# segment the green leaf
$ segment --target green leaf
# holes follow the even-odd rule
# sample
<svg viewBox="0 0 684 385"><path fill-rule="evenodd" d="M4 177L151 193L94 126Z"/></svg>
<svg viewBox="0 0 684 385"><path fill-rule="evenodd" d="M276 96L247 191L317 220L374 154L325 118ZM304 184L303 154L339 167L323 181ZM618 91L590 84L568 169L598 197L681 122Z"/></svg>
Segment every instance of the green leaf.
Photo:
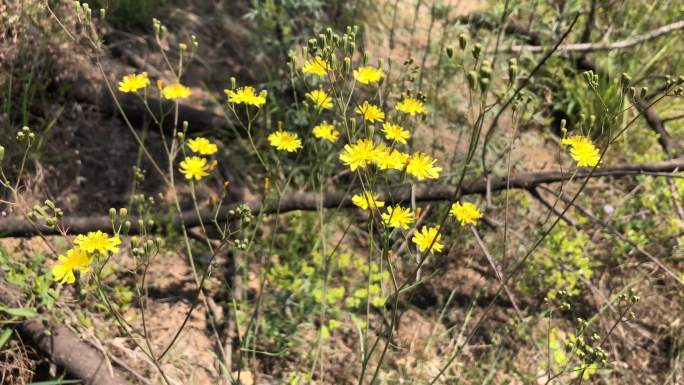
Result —
<svg viewBox="0 0 684 385"><path fill-rule="evenodd" d="M72 384L76 384L81 383L81 380L50 380L52 381L48 381L34 382L27 385L59 385Z"/></svg>
<svg viewBox="0 0 684 385"><path fill-rule="evenodd" d="M12 332L12 330L8 328L3 328L1 333L0 334L0 350L2 350L2 349L7 342L11 336Z"/></svg>
<svg viewBox="0 0 684 385"><path fill-rule="evenodd" d="M29 318L37 316L37 313L35 309L31 308L9 308L1 306L0 307L0 311L4 312L10 315L18 317L22 317Z"/></svg>

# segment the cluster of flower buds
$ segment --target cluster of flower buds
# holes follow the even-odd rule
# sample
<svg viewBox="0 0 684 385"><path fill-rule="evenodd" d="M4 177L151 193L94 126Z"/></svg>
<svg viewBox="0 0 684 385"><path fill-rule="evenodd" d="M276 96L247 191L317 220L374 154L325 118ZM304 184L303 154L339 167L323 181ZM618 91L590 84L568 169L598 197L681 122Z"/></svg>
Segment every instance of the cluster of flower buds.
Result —
<svg viewBox="0 0 684 385"><path fill-rule="evenodd" d="M244 224L249 224L253 219L253 215L251 210L247 204L241 204L236 208L228 211L228 215L231 217L236 217L242 220Z"/></svg>
<svg viewBox="0 0 684 385"><path fill-rule="evenodd" d="M17 140L22 141L26 141L30 143L35 139L35 135L28 126L23 126L21 130L17 133L16 138Z"/></svg>
<svg viewBox="0 0 684 385"><path fill-rule="evenodd" d="M44 220L47 227L52 228L56 225L58 219L63 216L63 212L60 208L56 206L54 202L50 200L46 200L43 205L35 205L31 211L27 215L29 220L34 222L40 219Z"/></svg>

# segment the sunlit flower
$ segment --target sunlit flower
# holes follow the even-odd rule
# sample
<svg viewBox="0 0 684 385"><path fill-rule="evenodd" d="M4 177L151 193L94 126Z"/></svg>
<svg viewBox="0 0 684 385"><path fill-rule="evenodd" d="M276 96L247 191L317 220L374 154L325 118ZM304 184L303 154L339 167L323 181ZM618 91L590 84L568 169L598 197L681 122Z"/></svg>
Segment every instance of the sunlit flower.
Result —
<svg viewBox="0 0 684 385"><path fill-rule="evenodd" d="M427 110L423 102L415 98L407 97L395 106L396 110L400 111L412 116L416 114L426 114Z"/></svg>
<svg viewBox="0 0 684 385"><path fill-rule="evenodd" d="M478 220L483 217L483 215L475 204L468 202L461 203L457 202L452 205L450 211L450 215L456 218L460 221L461 225L469 224L476 225Z"/></svg>
<svg viewBox="0 0 684 385"><path fill-rule="evenodd" d="M312 131L313 135L317 138L322 139L329 141L333 143L337 141L340 135L339 131L335 129L334 125L327 123L325 121L314 127Z"/></svg>
<svg viewBox="0 0 684 385"><path fill-rule="evenodd" d="M316 56L316 57L305 62L304 66L302 68L302 72L306 74L314 74L320 76L324 76L328 72L329 72L331 68L328 62L324 61L320 56Z"/></svg>
<svg viewBox="0 0 684 385"><path fill-rule="evenodd" d="M392 169L397 170L401 170L405 167L409 157L409 155L395 149L391 150L385 145L381 143L375 149L374 156L373 160L377 167L382 170Z"/></svg>
<svg viewBox="0 0 684 385"><path fill-rule="evenodd" d="M333 107L333 103L332 99L325 91L321 90L313 90L313 91L306 93L306 97L311 100L314 104L316 108L321 109L330 109Z"/></svg>
<svg viewBox="0 0 684 385"><path fill-rule="evenodd" d="M119 91L127 93L131 92L135 92L141 89L148 87L150 83L150 81L146 72L139 74L133 74L125 75L119 83Z"/></svg>
<svg viewBox="0 0 684 385"><path fill-rule="evenodd" d="M437 179L442 168L438 166L434 166L437 160L432 158L426 154L418 152L412 155L408 161L408 164L406 168L406 172L414 177L418 180L421 181L425 179Z"/></svg>
<svg viewBox="0 0 684 385"><path fill-rule="evenodd" d="M364 168L373 162L374 156L375 155L374 146L370 139L361 139L355 143L345 145L343 152L339 155L339 159L346 165L350 167L351 171L354 171L358 168Z"/></svg>
<svg viewBox="0 0 684 385"><path fill-rule="evenodd" d="M262 90L257 95L255 88L248 86L244 86L234 90L224 90L227 96L230 103L237 104L241 104L252 105L258 107L260 107L266 103L267 94L267 90Z"/></svg>
<svg viewBox="0 0 684 385"><path fill-rule="evenodd" d="M188 140L187 144L191 151L200 154L205 155L209 155L213 154L217 152L217 144L211 143L208 139L201 137L196 138Z"/></svg>
<svg viewBox="0 0 684 385"><path fill-rule="evenodd" d="M369 103L368 101L364 101L362 105L358 106L356 109L356 113L363 116L364 119L372 123L378 121L376 122L381 122L384 120L385 116L384 112L378 107L374 105Z"/></svg>
<svg viewBox="0 0 684 385"><path fill-rule="evenodd" d="M600 153L598 148L587 137L577 135L562 139L561 143L570 146L570 156L576 161L578 167L595 167L598 163L600 159Z"/></svg>
<svg viewBox="0 0 684 385"><path fill-rule="evenodd" d="M371 66L363 66L353 71L353 75L355 79L359 82L363 84L369 84L379 82L384 75L382 70Z"/></svg>
<svg viewBox="0 0 684 385"><path fill-rule="evenodd" d="M444 245L440 242L441 238L441 234L438 234L438 227L431 227L423 226L420 231L416 231L413 235L412 240L418 247L421 252L438 252L442 251Z"/></svg>
<svg viewBox="0 0 684 385"><path fill-rule="evenodd" d="M180 162L180 172L184 175L186 179L190 180L194 179L198 181L204 177L209 175L208 172L210 168L205 158L194 156L186 158Z"/></svg>
<svg viewBox="0 0 684 385"><path fill-rule="evenodd" d="M107 234L99 230L95 232L90 232L85 235L78 235L74 241L74 243L80 249L87 253L93 253L106 254L107 252L116 253L120 250L117 246L122 242L117 235L111 237Z"/></svg>
<svg viewBox="0 0 684 385"><path fill-rule="evenodd" d="M297 134L292 132L284 131L281 130L271 134L268 136L268 140L271 146L276 148L278 150L290 152L295 152L302 147L302 143Z"/></svg>
<svg viewBox="0 0 684 385"><path fill-rule="evenodd" d="M60 255L58 258L58 262L52 269L52 274L55 281L59 281L61 283L73 284L75 281L75 276L74 271L78 271L82 274L89 272L89 266L92 261L92 255L90 255L79 247L75 247L67 251L65 255Z"/></svg>
<svg viewBox="0 0 684 385"><path fill-rule="evenodd" d="M376 209L384 206L384 201L379 201L379 193L373 193L366 191L360 194L356 194L352 196L352 203L358 207L364 210L368 210L370 208Z"/></svg>
<svg viewBox="0 0 684 385"><path fill-rule="evenodd" d="M164 87L162 90L162 94L165 99L172 100L176 100L189 97L191 94L190 88L187 87L179 83L175 83Z"/></svg>
<svg viewBox="0 0 684 385"><path fill-rule="evenodd" d="M383 124L382 129L386 139L394 141L402 144L406 144L407 140L410 136L410 132L404 129L399 125L388 122Z"/></svg>
<svg viewBox="0 0 684 385"><path fill-rule="evenodd" d="M381 215L383 221L388 227L399 228L406 230L414 221L414 214L410 208L405 208L395 204L394 208L390 206L386 208L386 212Z"/></svg>

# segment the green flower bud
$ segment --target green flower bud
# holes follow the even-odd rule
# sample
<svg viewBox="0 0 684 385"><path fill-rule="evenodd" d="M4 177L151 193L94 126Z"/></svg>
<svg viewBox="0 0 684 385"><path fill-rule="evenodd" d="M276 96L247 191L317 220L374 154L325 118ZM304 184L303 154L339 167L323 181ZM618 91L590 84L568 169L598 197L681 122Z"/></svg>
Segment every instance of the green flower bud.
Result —
<svg viewBox="0 0 684 385"><path fill-rule="evenodd" d="M346 73L350 73L351 71L351 61L350 57L345 57L343 63L343 72Z"/></svg>
<svg viewBox="0 0 684 385"><path fill-rule="evenodd" d="M449 46L446 47L446 54L449 59L453 58L454 52L454 51L453 47L449 45Z"/></svg>
<svg viewBox="0 0 684 385"><path fill-rule="evenodd" d="M486 78L480 78L480 86L481 92L485 93L490 84L490 79Z"/></svg>
<svg viewBox="0 0 684 385"><path fill-rule="evenodd" d="M473 71L470 71L467 76L467 80L469 88L472 90L475 88L475 85L477 81L477 72Z"/></svg>
<svg viewBox="0 0 684 385"><path fill-rule="evenodd" d="M473 57L475 60L479 60L480 57L482 52L482 45L478 43L473 47L472 53Z"/></svg>
<svg viewBox="0 0 684 385"><path fill-rule="evenodd" d="M124 207L119 209L119 217L124 218L126 218L128 214L128 209Z"/></svg>
<svg viewBox="0 0 684 385"><path fill-rule="evenodd" d="M235 89L236 87L236 78L232 76L229 79L231 89Z"/></svg>
<svg viewBox="0 0 684 385"><path fill-rule="evenodd" d="M116 209L112 207L112 208L109 209L109 216L111 221L114 221L116 218Z"/></svg>
<svg viewBox="0 0 684 385"><path fill-rule="evenodd" d="M1 144L0 146L0 161L1 163L4 158L5 153L5 149Z"/></svg>
<svg viewBox="0 0 684 385"><path fill-rule="evenodd" d="M461 33L458 37L460 49L463 50L467 47L467 36L465 33Z"/></svg>
<svg viewBox="0 0 684 385"><path fill-rule="evenodd" d="M631 99L634 99L636 96L636 88L634 87L630 87L629 90L629 94Z"/></svg>
<svg viewBox="0 0 684 385"><path fill-rule="evenodd" d="M620 81L623 88L628 86L632 79L627 73L622 73Z"/></svg>
<svg viewBox="0 0 684 385"><path fill-rule="evenodd" d="M640 91L640 99L645 99L648 93L649 89L648 87L642 87Z"/></svg>
<svg viewBox="0 0 684 385"><path fill-rule="evenodd" d="M104 8L100 8L99 10L100 16L101 19L105 19L106 17L106 10Z"/></svg>

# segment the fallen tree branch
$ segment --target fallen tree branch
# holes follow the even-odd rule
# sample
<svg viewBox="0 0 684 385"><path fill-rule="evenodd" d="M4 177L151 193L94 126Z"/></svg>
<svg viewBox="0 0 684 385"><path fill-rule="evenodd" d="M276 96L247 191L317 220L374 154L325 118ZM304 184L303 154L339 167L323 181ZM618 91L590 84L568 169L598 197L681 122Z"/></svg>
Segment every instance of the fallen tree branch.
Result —
<svg viewBox="0 0 684 385"><path fill-rule="evenodd" d="M306 192L293 193L283 197L277 202L268 202L262 205L262 200L258 198L245 203L254 215L261 211L265 214L284 213L292 211L315 211L321 208L331 209L354 206L349 193L335 191L322 194ZM671 176L675 173L684 170L684 158L678 158L666 161L633 165L624 164L602 167L595 170L591 177L620 177L638 175ZM514 175L509 178L505 176L490 177L489 190L493 192L508 189L517 189L530 190L542 185L570 180L573 174L557 172L533 172ZM110 216L105 215L90 217L65 217L60 219L59 226L69 234L78 234L99 230L111 233L112 227ZM36 235L38 230L45 235L60 235L59 229L47 227L41 224L33 224L21 219L10 218L0 220L0 237L30 237ZM456 187L449 185L423 184L415 188L415 200L419 202L450 201L456 192ZM170 218L171 225L176 227L182 224L188 227L198 226L200 222L211 223L216 214L204 209L199 217L192 209ZM411 185L404 185L380 194L387 204L411 201ZM485 194L488 188L485 180L479 178L464 182L460 191L462 195ZM229 211L235 209L241 203L234 203L224 208L216 217L219 223L230 219ZM575 179L589 177L591 168L580 168L574 175ZM131 217L130 234L140 233L138 218Z"/></svg>
<svg viewBox="0 0 684 385"><path fill-rule="evenodd" d="M587 43L567 44L558 46L558 52L589 52L629 48L640 44L644 42L658 38L668 34L672 32L684 29L684 20L666 25L646 33L615 42ZM528 52L541 52L546 51L548 47L541 45L515 45L503 49L503 52L511 53Z"/></svg>
<svg viewBox="0 0 684 385"><path fill-rule="evenodd" d="M107 363L106 358L98 351L80 339L75 333L65 326L57 324L49 324L39 319L29 319L20 323L18 327L21 333L29 339L33 345L49 356L55 364L67 370L69 374L81 380L86 384L109 385L129 385L129 383L117 368L111 368ZM6 281L4 272L0 269L0 303L13 307L21 307L24 303L22 291Z"/></svg>

